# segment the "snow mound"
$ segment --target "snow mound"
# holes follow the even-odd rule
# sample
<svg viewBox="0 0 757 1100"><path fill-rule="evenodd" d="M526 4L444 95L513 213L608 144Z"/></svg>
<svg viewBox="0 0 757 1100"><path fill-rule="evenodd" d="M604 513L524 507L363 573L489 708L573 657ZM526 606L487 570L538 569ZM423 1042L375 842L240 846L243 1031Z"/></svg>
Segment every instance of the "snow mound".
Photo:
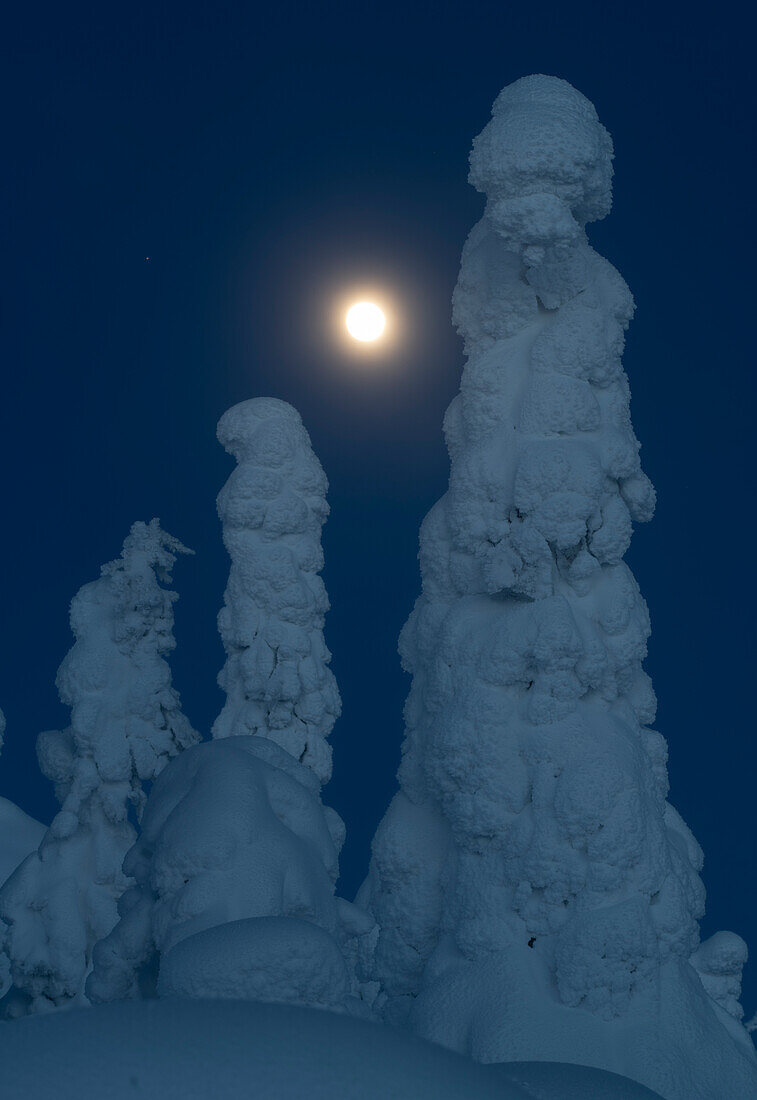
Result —
<svg viewBox="0 0 757 1100"><path fill-rule="evenodd" d="M12 802L4 798L0 798L0 884L6 881L13 872L30 853L38 848L46 831L46 827L28 815Z"/></svg>
<svg viewBox="0 0 757 1100"><path fill-rule="evenodd" d="M501 1085L487 1070L439 1047L379 1026L312 1009L238 1002L166 1000L122 1003L23 1019L6 1024L0 1033L0 1063L3 1067L4 1095L32 1100L80 1100L83 1094L103 1100L134 1100L135 1096L165 1100L240 1100L247 1097L257 1100L385 1100L433 1097L437 1100L520 1100L529 1094L514 1084Z"/></svg>
<svg viewBox="0 0 757 1100"><path fill-rule="evenodd" d="M24 1018L0 1028L0 1063L3 1067L4 1095L32 1100L81 1100L82 1094L104 1100L208 1100L334 1100L489 1100L594 1100L651 1100L655 1094L622 1078L579 1067L523 1065L484 1067L432 1044L392 1029L319 1010L247 1002L165 1000L121 1003Z"/></svg>
<svg viewBox="0 0 757 1100"><path fill-rule="evenodd" d="M350 992L349 974L338 944L325 930L309 922L289 917L261 917L231 922L205 930L177 943L161 961L157 992L162 997L218 998L303 1004L326 1008L341 1008Z"/></svg>
<svg viewBox="0 0 757 1100"><path fill-rule="evenodd" d="M156 950L165 959L178 943L207 930L255 918L287 917L320 926L327 942L338 933L339 920L334 891L338 853L319 794L319 783L314 773L273 742L263 737L245 736L202 743L179 755L155 782L142 821L142 833L124 861L125 872L137 882L119 904L120 919L110 935L95 947L94 970L86 990L91 1000L101 1002L134 996ZM201 951L183 950L170 965L171 982L177 982L178 959L200 962ZM181 980L183 994L195 987L195 977L187 973ZM207 972L203 962L197 981L202 983ZM225 950L216 942L212 955ZM222 995L218 986L212 995Z"/></svg>
<svg viewBox="0 0 757 1100"><path fill-rule="evenodd" d="M671 959L663 966L658 987L637 993L622 1018L604 1019L584 1009L566 1006L549 982L548 966L537 950L515 946L474 962L454 958L450 947L446 966L414 1002L410 1020L414 1031L478 1061L493 1064L531 1061L544 1051L547 1061L572 1062L613 1067L612 1072L643 1081L667 1099L704 1097L708 1100L746 1100L755 1096L752 1042L734 1018L704 996L697 975L684 959Z"/></svg>

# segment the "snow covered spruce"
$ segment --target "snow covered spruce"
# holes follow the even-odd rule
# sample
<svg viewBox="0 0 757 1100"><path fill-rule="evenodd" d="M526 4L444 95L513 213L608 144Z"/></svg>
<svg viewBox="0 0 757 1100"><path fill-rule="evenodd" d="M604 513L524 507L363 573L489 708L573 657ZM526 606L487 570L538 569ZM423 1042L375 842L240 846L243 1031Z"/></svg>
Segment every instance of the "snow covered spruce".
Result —
<svg viewBox="0 0 757 1100"><path fill-rule="evenodd" d="M0 886L4 882L22 861L28 855L38 847L46 830L43 825L30 817L12 802L0 796ZM10 970L10 963L5 946L5 936L4 927L0 922L0 999L4 997L11 985ZM5 714L0 709L0 751L2 749L6 725Z"/></svg>
<svg viewBox="0 0 757 1100"><path fill-rule="evenodd" d="M83 992L94 944L112 929L117 919L116 902L130 882L122 871L123 857L136 839L129 808L138 818L144 803L143 781L154 779L171 757L198 738L181 711L179 698L172 686L166 655L173 649L173 603L177 595L165 588L177 553L188 552L155 521L134 524L119 559L103 566L101 578L84 586L72 601L70 619L76 642L59 668L57 684L61 700L72 708L70 729L40 733L36 747L42 772L54 782L61 808L39 846L13 873L0 891L0 916L7 925L6 944L15 991L11 1012L38 1011L63 1005L87 1003Z"/></svg>
<svg viewBox="0 0 757 1100"><path fill-rule="evenodd" d="M140 838L127 857L123 868L138 884L121 898L119 924L95 950L95 967L86 989L94 1002L151 995L253 999L313 1005L364 1014L370 984L361 989L354 974L359 956L369 952L375 922L353 905L333 895L345 826L335 812L320 801L321 782L330 774L330 752L325 740L340 707L322 631L328 600L318 572L323 565L320 532L327 513L325 476L297 412L275 399L255 399L231 408L219 421L218 438L240 461L219 496L219 512L232 567L219 624L229 659L219 679L229 698L214 728L216 739L182 754L155 783L144 815Z"/></svg>
<svg viewBox="0 0 757 1100"><path fill-rule="evenodd" d="M228 699L212 730L215 738L252 734L270 738L311 769L323 784L331 776L331 750L326 740L340 711L340 698L329 665L330 655L323 639L323 624L329 601L319 573L323 566L320 530L328 514L326 477L297 411L286 403L269 397L245 401L229 409L218 423L218 440L239 462L218 496L218 510L223 526L223 538L232 562L219 627L228 659L218 679Z"/></svg>
<svg viewBox="0 0 757 1100"><path fill-rule="evenodd" d="M0 886L4 882L28 854L37 848L46 830L42 824L28 815L8 799L0 797ZM6 724L5 714L0 709L0 753L3 747Z"/></svg>
<svg viewBox="0 0 757 1100"><path fill-rule="evenodd" d="M504 89L494 104L492 119L472 147L470 181L487 197L485 213L466 241L452 312L468 357L459 393L447 411L444 428L451 461L449 489L424 520L419 538L423 591L401 635L400 653L414 680L407 705L400 788L375 836L370 875L357 899L370 907L381 929L374 962L385 1018L485 1062L537 1059L583 1062L632 1076L672 1100L757 1095L754 1049L739 1021L738 984L747 950L737 935L722 933L700 946L697 920L703 914L702 852L681 818L667 801L666 742L649 727L656 713L653 689L641 666L650 629L646 606L624 558L634 522L651 519L655 493L640 467L621 355L634 301L621 276L589 246L583 227L611 210L612 142L590 102L561 79L532 75Z"/></svg>

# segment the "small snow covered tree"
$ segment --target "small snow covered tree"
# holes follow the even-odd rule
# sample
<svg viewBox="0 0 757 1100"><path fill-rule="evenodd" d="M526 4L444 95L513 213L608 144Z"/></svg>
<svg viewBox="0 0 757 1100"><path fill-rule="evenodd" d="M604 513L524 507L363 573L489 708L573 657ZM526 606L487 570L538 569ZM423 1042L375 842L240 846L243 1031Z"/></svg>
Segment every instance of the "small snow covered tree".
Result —
<svg viewBox="0 0 757 1100"><path fill-rule="evenodd" d="M128 854L123 869L137 881L119 902L120 920L110 935L96 946L86 994L95 1002L150 996L215 997L288 1002L361 1013L364 1009L345 947L373 930L373 920L333 894L344 831L340 818L320 801L320 782L311 770L269 739L249 735L206 742L180 755L159 777L149 798L138 841Z"/></svg>
<svg viewBox="0 0 757 1100"><path fill-rule="evenodd" d="M228 659L217 679L228 698L212 730L215 738L252 734L270 738L313 770L323 784L331 775L331 750L326 740L340 711L340 701L323 636L323 624L329 601L319 573L322 567L321 528L327 516L327 480L297 411L285 402L269 397L245 401L229 409L218 423L218 440L239 462L218 496L218 510L223 526L223 539L232 561L219 627Z"/></svg>
<svg viewBox="0 0 757 1100"><path fill-rule="evenodd" d="M650 626L646 606L624 558L634 522L651 519L655 493L640 467L621 355L634 301L619 273L589 247L584 226L610 212L612 143L590 102L563 80L532 75L504 89L494 104L492 120L473 144L470 180L487 198L485 213L466 241L452 312L468 357L459 394L447 410L444 428L451 459L450 487L422 524L420 543L423 589L399 642L404 665L413 674L398 792L375 836L371 873L358 899L371 907L380 927L374 970L382 985L385 1017L484 1061L544 1059L585 1062L632 1076L673 1100L757 1095L757 1066L737 1001L745 945L729 933L699 947L698 921L704 907L700 847L667 799L666 743L653 729L655 697L642 665Z"/></svg>
<svg viewBox="0 0 757 1100"><path fill-rule="evenodd" d="M29 816L11 801L0 797L0 887L29 854L37 849L46 831L44 826ZM5 928L0 924L0 999L6 994L10 986L10 963L5 946ZM6 722L4 714L0 709L0 752L2 749Z"/></svg>
<svg viewBox="0 0 757 1100"><path fill-rule="evenodd" d="M219 625L228 659L219 679L228 700L214 727L214 740L183 754L166 769L151 793L138 842L129 853L123 867L138 883L120 900L120 921L95 951L95 965L86 990L97 1002L150 995L217 996L283 1001L364 1012L368 985L361 989L356 977L358 954L366 954L375 925L371 918L333 893L345 827L336 812L321 803L320 787L330 774L330 750L325 740L339 711L339 698L322 632L328 600L318 572L324 564L319 533L328 511L325 476L296 410L275 399L253 399L231 408L219 421L218 438L240 463L218 496L218 508L232 565Z"/></svg>
<svg viewBox="0 0 757 1100"><path fill-rule="evenodd" d="M178 597L159 582L168 583L176 554L187 550L154 521L134 524L119 559L104 566L100 578L82 588L72 602L70 618L76 641L59 668L57 684L62 701L72 708L70 729L41 733L36 747L43 772L54 782L61 808L39 846L19 867L0 891L0 915L8 926L7 945L15 987L29 998L32 1011L85 1002L83 991L94 944L111 930L117 919L116 901L130 883L122 870L123 858L136 837L129 810L140 816L145 798L142 782L153 780L172 756L199 738L182 713L178 694L172 686L166 655L173 649L173 601Z"/></svg>
<svg viewBox="0 0 757 1100"><path fill-rule="evenodd" d="M37 848L46 830L41 823L33 819L12 802L0 796L0 887L29 853ZM4 714L0 709L0 751L2 751L6 722Z"/></svg>

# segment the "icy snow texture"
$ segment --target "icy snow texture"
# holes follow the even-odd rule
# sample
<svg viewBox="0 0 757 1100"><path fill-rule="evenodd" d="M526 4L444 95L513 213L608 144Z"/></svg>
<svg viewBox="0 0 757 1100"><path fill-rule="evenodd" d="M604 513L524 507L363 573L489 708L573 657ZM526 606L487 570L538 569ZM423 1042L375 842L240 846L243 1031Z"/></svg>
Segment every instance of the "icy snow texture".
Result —
<svg viewBox="0 0 757 1100"><path fill-rule="evenodd" d="M446 1050L393 1029L322 1011L277 1005L175 1000L123 1003L15 1021L0 1028L0 1058L4 1095L32 1100L81 1100L82 1096L116 1100L209 1100L243 1100L433 1100L654 1100L655 1094L621 1078L576 1066L544 1065L480 1066Z"/></svg>
<svg viewBox="0 0 757 1100"><path fill-rule="evenodd" d="M136 834L128 816L131 804L139 814L145 799L141 781L154 779L171 756L198 738L180 710L179 696L173 688L166 656L173 648L173 603L177 596L158 582L168 582L176 554L186 550L154 521L134 524L119 559L104 566L100 579L84 586L72 601L70 619L76 642L59 668L57 684L62 701L72 708L70 729L41 733L36 746L42 771L53 781L62 806L38 848L21 865L0 890L0 916L8 924L7 941L14 985L31 1000L32 1011L83 1001L83 989L94 943L111 930L117 918L116 901L130 883L122 871L122 861Z"/></svg>
<svg viewBox="0 0 757 1100"><path fill-rule="evenodd" d="M484 215L467 240L452 310L468 356L459 394L447 410L444 427L452 465L448 491L424 519L419 540L423 591L399 640L404 667L412 673L399 791L376 835L370 875L357 900L371 907L381 929L374 961L385 1016L484 1061L574 1058L629 1074L674 1100L757 1095L754 1051L738 1021L738 978L746 947L734 935L699 949L698 919L704 908L700 848L679 815L667 802L666 741L651 729L656 699L642 666L649 629L647 608L624 558L634 521L651 519L655 493L640 467L621 355L634 301L621 276L588 245L584 225L610 209L612 143L590 103L562 79L532 75L506 88L495 101L492 120L472 146L470 180L488 198Z"/></svg>
<svg viewBox="0 0 757 1100"><path fill-rule="evenodd" d="M287 1001L360 1011L358 996L341 951L342 941L370 932L374 923L352 905L333 897L344 827L334 811L320 804L320 783L311 770L267 738L246 736L205 743L187 751L171 764L155 783L143 817L140 837L124 861L124 869L137 883L119 902L120 922L95 951L95 967L86 989L91 999L98 1002L153 994L156 953L161 957L157 994Z"/></svg>
<svg viewBox="0 0 757 1100"><path fill-rule="evenodd" d="M218 424L218 439L239 463L218 496L218 510L223 526L223 541L233 562L218 623L228 659L217 680L228 698L213 728L214 738L254 734L271 739L313 770L323 784L331 775L331 749L326 740L340 711L340 698L329 665L330 655L323 638L324 615L330 605L319 573L323 565L321 529L329 510L326 502L327 480L297 411L288 404L274 398L258 398L239 403L224 414Z"/></svg>

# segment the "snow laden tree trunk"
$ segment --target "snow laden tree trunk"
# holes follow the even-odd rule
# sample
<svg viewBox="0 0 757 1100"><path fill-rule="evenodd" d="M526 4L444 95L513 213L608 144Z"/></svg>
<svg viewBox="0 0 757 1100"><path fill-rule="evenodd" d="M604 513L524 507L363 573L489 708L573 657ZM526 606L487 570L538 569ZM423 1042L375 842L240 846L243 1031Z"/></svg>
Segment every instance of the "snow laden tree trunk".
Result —
<svg viewBox="0 0 757 1100"><path fill-rule="evenodd" d="M121 900L119 924L97 948L87 993L96 1002L145 996L224 997L308 1004L365 1015L372 986L359 980L359 958L368 954L375 935L373 919L333 893L345 830L339 815L321 802L321 784L330 776L330 750L325 740L339 711L339 698L322 632L328 600L318 571L323 567L320 531L327 514L326 479L298 413L283 401L259 398L228 409L218 424L218 438L240 463L218 496L218 508L232 565L219 625L228 659L219 679L228 700L214 727L214 741L193 748L167 768L151 792L140 837L123 865L137 883Z"/></svg>
<svg viewBox="0 0 757 1100"><path fill-rule="evenodd" d="M388 1019L484 1061L547 1059L583 1062L631 1075L672 1100L757 1095L754 1051L739 1022L738 985L746 950L740 938L727 932L699 947L698 922L704 908L700 848L667 799L666 742L651 728L656 700L642 665L650 626L646 606L624 558L635 522L651 519L655 495L639 464L621 355L634 301L621 276L588 245L584 226L610 211L612 142L589 102L562 79L533 75L505 88L471 154L471 183L486 195L485 213L465 244L453 312L469 360L444 424L451 463L449 490L425 518L419 539L423 590L399 641L403 664L413 674L398 792L375 836L370 875L358 899L370 905L381 929L374 962Z"/></svg>
<svg viewBox="0 0 757 1100"><path fill-rule="evenodd" d="M228 699L212 730L215 738L252 734L270 738L313 771L323 784L331 775L331 750L326 740L340 711L340 700L323 636L323 624L329 601L319 573L323 566L320 530L328 514L326 478L297 411L286 403L269 397L242 402L228 410L218 423L218 440L239 463L218 496L218 511L223 527L223 540L233 562L218 623L228 660L217 679Z"/></svg>
<svg viewBox="0 0 757 1100"><path fill-rule="evenodd" d="M62 701L72 708L70 729L41 733L36 746L42 771L54 782L61 808L39 846L20 866L0 891L0 915L8 926L7 941L14 985L30 1002L31 1011L87 1002L83 992L94 944L110 932L117 920L117 900L130 883L122 870L123 858L136 839L130 812L139 817L146 797L141 784L154 779L173 755L199 739L180 709L179 696L172 686L166 655L173 649L173 603L177 597L159 582L168 583L177 552L188 552L155 521L134 524L119 559L104 566L100 578L82 588L72 602L70 619L76 642L59 668L57 684Z"/></svg>

